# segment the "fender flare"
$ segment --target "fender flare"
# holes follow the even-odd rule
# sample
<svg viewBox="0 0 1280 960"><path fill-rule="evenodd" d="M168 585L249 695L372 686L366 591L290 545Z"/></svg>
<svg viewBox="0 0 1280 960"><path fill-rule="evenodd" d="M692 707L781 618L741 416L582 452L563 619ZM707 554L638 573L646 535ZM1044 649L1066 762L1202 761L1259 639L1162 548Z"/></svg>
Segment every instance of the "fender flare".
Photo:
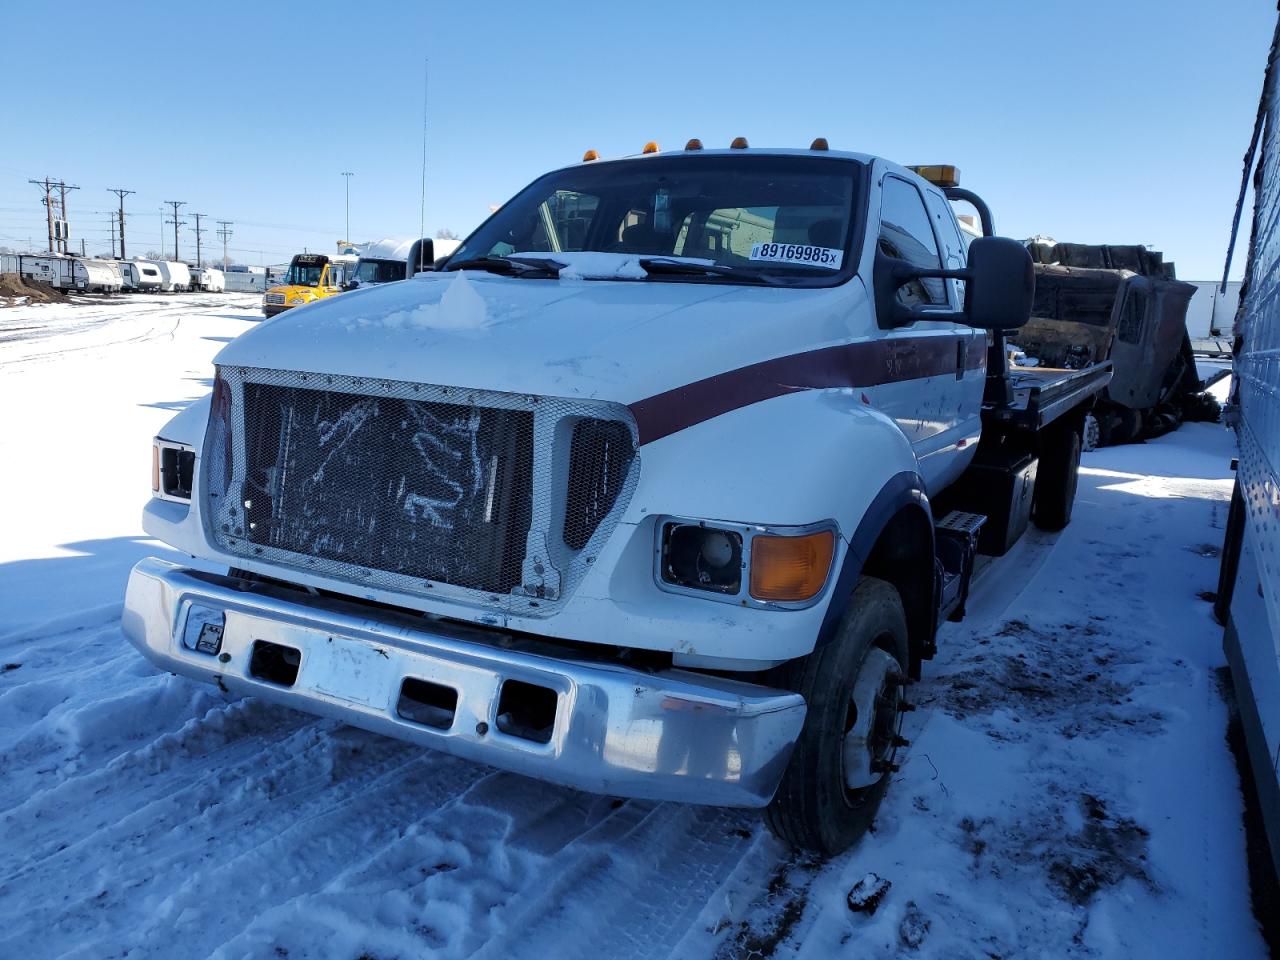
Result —
<svg viewBox="0 0 1280 960"><path fill-rule="evenodd" d="M929 519L930 539L930 555L927 559L930 581L934 580L934 559L932 515L922 478L914 471L903 471L890 478L869 505L848 541L848 545L827 610L819 630L815 649L823 647L834 638L862 570L880 536L895 516L904 508L920 508ZM922 640L925 647L932 642L933 629ZM930 622L936 626L936 619L930 609Z"/></svg>

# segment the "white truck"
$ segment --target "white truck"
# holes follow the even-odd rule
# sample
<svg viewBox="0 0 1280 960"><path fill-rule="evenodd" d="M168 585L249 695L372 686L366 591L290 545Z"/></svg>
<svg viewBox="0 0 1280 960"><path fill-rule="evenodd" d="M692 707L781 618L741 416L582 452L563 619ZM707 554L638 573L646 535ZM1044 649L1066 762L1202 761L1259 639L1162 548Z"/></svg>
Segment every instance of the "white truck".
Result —
<svg viewBox="0 0 1280 960"><path fill-rule="evenodd" d="M819 140L808 150L701 149L577 164L540 177L480 226L437 271L334 298L262 323L218 354L213 395L176 416L155 439L146 531L190 556L229 568L223 576L152 558L133 568L122 615L126 637L159 667L523 774L611 795L766 808L768 823L791 843L829 853L849 846L869 825L899 760L905 686L935 652L939 624L961 616L974 567L1008 549L1029 523L1056 530L1070 519L1086 408L1110 376L1107 363L1076 371L1008 370L1002 332L1027 320L1035 281L1027 250L994 232L981 199L874 156L831 151ZM984 237L963 239L947 197L973 200L984 216ZM919 169L946 183L952 168Z"/></svg>
<svg viewBox="0 0 1280 960"><path fill-rule="evenodd" d="M222 270L211 267L205 267L191 270L192 289L208 292L224 292L226 288L225 276Z"/></svg>
<svg viewBox="0 0 1280 960"><path fill-rule="evenodd" d="M351 290L366 286L396 281L409 278L421 270L432 270L436 259L449 256L458 248L459 241L447 238L423 239L407 238L386 238L363 245L359 251L359 258L353 273L344 285L344 289Z"/></svg>

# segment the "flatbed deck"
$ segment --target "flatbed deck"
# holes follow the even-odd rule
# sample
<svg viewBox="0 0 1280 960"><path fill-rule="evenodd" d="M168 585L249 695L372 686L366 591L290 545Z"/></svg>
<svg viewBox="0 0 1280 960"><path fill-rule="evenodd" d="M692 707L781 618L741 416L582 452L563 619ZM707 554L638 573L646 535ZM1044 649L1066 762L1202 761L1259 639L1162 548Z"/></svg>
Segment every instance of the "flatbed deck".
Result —
<svg viewBox="0 0 1280 960"><path fill-rule="evenodd" d="M985 404L983 411L984 422L1034 432L1042 429L1090 397L1099 393L1109 384L1112 376L1112 361L1104 361L1079 370L1058 368L1009 366L1009 379L1012 385L1013 401L1008 404Z"/></svg>

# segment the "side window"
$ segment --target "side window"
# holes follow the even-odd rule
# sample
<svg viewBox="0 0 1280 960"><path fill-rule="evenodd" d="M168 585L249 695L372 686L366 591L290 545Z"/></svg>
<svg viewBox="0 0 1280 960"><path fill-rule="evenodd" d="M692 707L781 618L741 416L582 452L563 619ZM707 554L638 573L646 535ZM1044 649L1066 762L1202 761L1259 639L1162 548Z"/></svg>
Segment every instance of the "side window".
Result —
<svg viewBox="0 0 1280 960"><path fill-rule="evenodd" d="M918 190L911 184L893 177L886 177L882 192L881 219L878 246L886 255L907 261L917 266L940 269L942 265L930 219ZM936 279L920 279L904 285L898 291L898 300L908 306L921 306L947 304L947 297L944 281Z"/></svg>

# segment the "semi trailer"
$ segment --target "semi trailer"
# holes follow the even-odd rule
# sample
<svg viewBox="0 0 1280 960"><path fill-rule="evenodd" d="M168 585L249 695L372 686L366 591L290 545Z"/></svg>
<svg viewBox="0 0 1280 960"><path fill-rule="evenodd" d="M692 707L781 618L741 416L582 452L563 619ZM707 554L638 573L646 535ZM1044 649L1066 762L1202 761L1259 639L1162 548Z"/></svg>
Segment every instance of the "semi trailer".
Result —
<svg viewBox="0 0 1280 960"><path fill-rule="evenodd" d="M827 148L751 150L743 139L721 151L691 141L684 150L578 163L542 176L493 213L439 268L271 319L228 345L216 357L213 395L179 413L155 439L146 532L201 563L145 559L131 571L122 617L125 636L160 668L523 774L597 793L763 809L773 831L798 846L830 853L848 847L866 830L908 747L901 733L910 682L936 652L942 624L962 617L974 572L1001 560L1031 524L1054 531L1071 521L1085 415L1112 375L1108 361L1069 370L1012 366L1004 335L1027 321L1035 293L1032 259L1020 242L995 236L990 209L947 167L908 168L878 157ZM950 203L965 200L981 213L981 237L965 236Z"/></svg>

